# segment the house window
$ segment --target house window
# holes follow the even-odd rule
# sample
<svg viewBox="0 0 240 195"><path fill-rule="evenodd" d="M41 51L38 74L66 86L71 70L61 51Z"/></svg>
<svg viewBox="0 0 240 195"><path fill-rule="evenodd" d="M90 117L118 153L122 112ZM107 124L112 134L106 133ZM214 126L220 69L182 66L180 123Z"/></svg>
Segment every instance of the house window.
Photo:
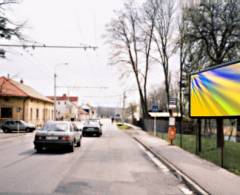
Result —
<svg viewBox="0 0 240 195"><path fill-rule="evenodd" d="M39 119L39 109L36 109L36 119Z"/></svg>
<svg viewBox="0 0 240 195"><path fill-rule="evenodd" d="M12 108L4 107L2 107L1 110L1 118L12 118Z"/></svg>
<svg viewBox="0 0 240 195"><path fill-rule="evenodd" d="M66 102L65 100L65 104L66 106Z"/></svg>
<svg viewBox="0 0 240 195"><path fill-rule="evenodd" d="M60 102L58 100L58 105L60 105Z"/></svg>

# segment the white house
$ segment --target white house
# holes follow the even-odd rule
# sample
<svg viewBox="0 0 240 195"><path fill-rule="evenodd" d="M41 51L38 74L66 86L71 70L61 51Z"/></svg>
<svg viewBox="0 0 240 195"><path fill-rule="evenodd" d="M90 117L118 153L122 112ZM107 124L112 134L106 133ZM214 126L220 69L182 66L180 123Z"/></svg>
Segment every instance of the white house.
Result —
<svg viewBox="0 0 240 195"><path fill-rule="evenodd" d="M59 120L78 120L78 97L76 96L68 96L65 94L62 95L64 96L57 96L56 99L56 119ZM52 96L48 97L54 101L54 97Z"/></svg>

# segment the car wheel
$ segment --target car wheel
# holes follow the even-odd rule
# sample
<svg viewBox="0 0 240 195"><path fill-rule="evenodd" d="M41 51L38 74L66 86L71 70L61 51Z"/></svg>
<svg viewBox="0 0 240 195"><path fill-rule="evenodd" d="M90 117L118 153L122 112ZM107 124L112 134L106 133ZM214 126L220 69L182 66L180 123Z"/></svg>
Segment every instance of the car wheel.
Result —
<svg viewBox="0 0 240 195"><path fill-rule="evenodd" d="M69 150L70 152L74 152L74 142L70 145Z"/></svg>
<svg viewBox="0 0 240 195"><path fill-rule="evenodd" d="M30 130L29 128L29 132L33 132L35 130L31 128Z"/></svg>
<svg viewBox="0 0 240 195"><path fill-rule="evenodd" d="M80 147L81 145L81 138L80 138L76 145L76 147Z"/></svg>
<svg viewBox="0 0 240 195"><path fill-rule="evenodd" d="M37 147L35 148L37 153L41 153L42 152L42 148L41 147Z"/></svg>
<svg viewBox="0 0 240 195"><path fill-rule="evenodd" d="M6 133L10 132L9 131L9 129L7 128L3 128L3 132Z"/></svg>
<svg viewBox="0 0 240 195"><path fill-rule="evenodd" d="M31 132L31 129L27 128L26 127L25 132Z"/></svg>

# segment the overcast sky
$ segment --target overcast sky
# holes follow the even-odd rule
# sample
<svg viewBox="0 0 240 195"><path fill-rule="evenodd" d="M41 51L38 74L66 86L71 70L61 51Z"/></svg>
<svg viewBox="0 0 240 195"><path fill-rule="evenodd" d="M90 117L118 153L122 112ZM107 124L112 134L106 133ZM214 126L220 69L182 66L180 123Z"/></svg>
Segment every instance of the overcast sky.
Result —
<svg viewBox="0 0 240 195"><path fill-rule="evenodd" d="M57 89L57 95L67 94L79 96L79 104L88 102L98 106L121 106L123 90L136 88L133 80L123 81L119 81L118 68L108 65L109 48L104 43L102 37L105 32L105 26L111 19L114 15L113 10L118 10L123 6L124 0L42 0L23 0L21 4L13 7L9 14L18 21L27 21L26 27L24 33L28 39L34 41L48 45L78 45L82 44L91 45L100 47L96 51L90 50L85 51L77 49L15 49L8 49L7 59L0 59L1 75L5 75L10 74L16 80L24 79L24 83L31 86L44 95L53 95L53 75L55 65L67 62L69 66L59 66L56 68L57 76L57 85L66 86L79 86L84 88L76 89ZM149 85L151 86L162 81L161 70L158 66L152 68ZM128 101L137 101L137 91L127 91ZM89 89L83 87L109 87L106 89Z"/></svg>

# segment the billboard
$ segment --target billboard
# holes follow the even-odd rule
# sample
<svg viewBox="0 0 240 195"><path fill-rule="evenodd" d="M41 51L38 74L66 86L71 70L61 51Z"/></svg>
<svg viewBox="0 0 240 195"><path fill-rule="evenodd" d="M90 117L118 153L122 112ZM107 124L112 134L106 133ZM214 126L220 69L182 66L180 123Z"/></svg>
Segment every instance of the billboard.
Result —
<svg viewBox="0 0 240 195"><path fill-rule="evenodd" d="M226 117L233 117L240 116L240 61L220 65L197 73L192 74L190 77L190 117Z"/></svg>

